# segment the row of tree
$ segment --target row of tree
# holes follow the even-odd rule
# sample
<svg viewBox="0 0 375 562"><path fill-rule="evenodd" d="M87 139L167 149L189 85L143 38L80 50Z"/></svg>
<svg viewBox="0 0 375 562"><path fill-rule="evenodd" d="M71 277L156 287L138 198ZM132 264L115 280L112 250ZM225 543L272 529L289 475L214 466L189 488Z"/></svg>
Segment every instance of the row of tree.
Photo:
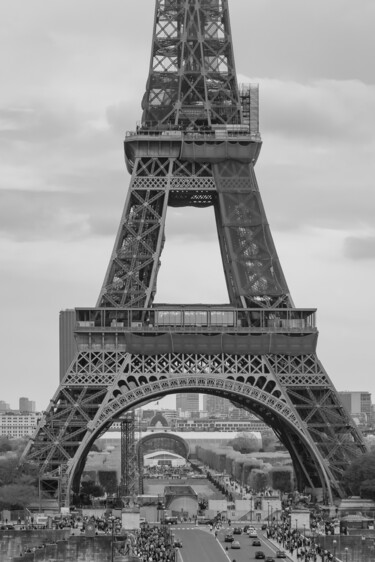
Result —
<svg viewBox="0 0 375 562"><path fill-rule="evenodd" d="M0 437L0 510L8 509L11 510L20 510L30 505L30 503L37 500L38 496L38 480L37 471L31 465L25 464L21 467L19 465L20 456L26 444L24 440L11 440L5 437Z"/></svg>
<svg viewBox="0 0 375 562"><path fill-rule="evenodd" d="M38 476L36 468L31 465L25 464L20 468L19 459L25 445L25 440L10 440L0 436L0 510L8 509L12 510L23 509L38 499ZM356 495L366 499L375 499L375 448L350 464L343 476L344 485L349 495ZM115 485L113 481L113 474L111 474L108 482L105 473L101 474L100 485L87 478L82 480L80 500L83 504L89 501L89 496L101 496L107 488L111 488ZM245 443L242 437L234 445L247 452L255 446L253 441ZM260 474L254 487L261 489L265 487L264 475ZM281 488L287 485L284 475L280 474L278 483ZM221 491L225 494L225 488Z"/></svg>
<svg viewBox="0 0 375 562"><path fill-rule="evenodd" d="M371 451L359 457L353 462L350 465L345 472L343 480L345 487L351 495L359 496L365 499L370 499L375 500L375 449L372 449Z"/></svg>
<svg viewBox="0 0 375 562"><path fill-rule="evenodd" d="M349 465L343 476L343 483L348 495L352 495L359 496L364 499L370 499L375 500L375 448L363 455L359 457ZM270 451L274 450L274 440L271 439L265 443L263 441L263 449L260 449L258 440L254 437L243 434L236 437L230 444L234 450L244 454L259 452L266 450ZM277 477L279 481L277 489L287 492L291 491L287 476L280 473ZM264 488L267 483L265 474L257 474L253 487L256 491Z"/></svg>

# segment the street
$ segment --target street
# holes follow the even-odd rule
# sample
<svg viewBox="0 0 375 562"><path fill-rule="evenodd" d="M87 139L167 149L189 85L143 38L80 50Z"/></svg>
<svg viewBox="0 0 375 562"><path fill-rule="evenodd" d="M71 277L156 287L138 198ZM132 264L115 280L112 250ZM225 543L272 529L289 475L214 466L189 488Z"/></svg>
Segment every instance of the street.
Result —
<svg viewBox="0 0 375 562"><path fill-rule="evenodd" d="M235 560L237 562L248 562L255 559L255 555L256 551L262 550L266 556L272 556L276 560L275 555L276 549L266 538L262 531L258 529L258 538L261 542L261 546L252 546L254 538L249 538L245 532L240 535L234 535L234 540L240 542L241 549L231 549L231 543L225 543L224 540L225 535L228 530L228 526L223 527L218 533L217 539L215 539L214 531L210 531L208 526L197 527L191 524L185 523L172 528L171 530L175 537L182 541L183 547L180 552L183 562L226 562Z"/></svg>

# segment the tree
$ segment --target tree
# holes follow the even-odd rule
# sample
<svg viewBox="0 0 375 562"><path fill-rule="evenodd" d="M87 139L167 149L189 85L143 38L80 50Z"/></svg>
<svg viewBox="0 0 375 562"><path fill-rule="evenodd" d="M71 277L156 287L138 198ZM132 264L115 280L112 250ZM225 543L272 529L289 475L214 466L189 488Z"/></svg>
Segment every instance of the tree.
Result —
<svg viewBox="0 0 375 562"><path fill-rule="evenodd" d="M37 485L38 475L38 467L30 463L26 463L19 467L19 456L14 454L11 455L4 458L0 458L0 486L12 484L20 484Z"/></svg>
<svg viewBox="0 0 375 562"><path fill-rule="evenodd" d="M275 468L271 470L270 475L272 479L272 485L273 489L281 491L283 493L288 493L292 491L292 472L290 468L284 467L286 468L281 468L277 469Z"/></svg>
<svg viewBox="0 0 375 562"><path fill-rule="evenodd" d="M364 485L368 486L370 482L375 480L375 449L359 457L352 462L344 473L342 482L349 494L356 495L360 495L365 499L371 499L372 492L368 487L364 487ZM367 495L369 492L370 496Z"/></svg>
<svg viewBox="0 0 375 562"><path fill-rule="evenodd" d="M118 487L117 476L116 471L98 471L98 477L100 484L108 494L112 494L117 492Z"/></svg>
<svg viewBox="0 0 375 562"><path fill-rule="evenodd" d="M86 480L81 482L80 488L80 492L74 498L73 503L76 505L91 505L92 501L91 502L92 497L99 497L103 496L104 492L103 487L91 480Z"/></svg>
<svg viewBox="0 0 375 562"><path fill-rule="evenodd" d="M253 470L251 473L250 480L250 484L254 491L257 492L261 492L265 490L267 488L268 484L268 474L260 470Z"/></svg>
<svg viewBox="0 0 375 562"><path fill-rule="evenodd" d="M103 487L98 484L97 484L93 481L84 481L82 482L81 483L81 494L94 497L99 497L103 496L104 492Z"/></svg>
<svg viewBox="0 0 375 562"><path fill-rule="evenodd" d="M268 434L262 435L262 447L265 452L271 452L275 451L275 447L277 442L277 440L276 436L272 433L273 434Z"/></svg>
<svg viewBox="0 0 375 562"><path fill-rule="evenodd" d="M200 499L199 497L198 504L199 510L202 511L206 510L208 507L208 502L207 498L203 497L201 497Z"/></svg>
<svg viewBox="0 0 375 562"><path fill-rule="evenodd" d="M373 480L367 480L362 483L360 487L360 494L362 498L375 500L375 479L371 479Z"/></svg>
<svg viewBox="0 0 375 562"><path fill-rule="evenodd" d="M0 486L0 510L7 509L11 509L15 510L19 509L23 509L29 505L33 501L37 501L37 491L35 487L23 484L8 484L10 485Z"/></svg>
<svg viewBox="0 0 375 562"><path fill-rule="evenodd" d="M244 435L240 435L233 440L228 443L235 451L239 451L241 454L245 454L259 451L259 443L257 438Z"/></svg>
<svg viewBox="0 0 375 562"><path fill-rule="evenodd" d="M0 437L0 453L2 453L7 452L12 450L12 446L8 438L6 437Z"/></svg>
<svg viewBox="0 0 375 562"><path fill-rule="evenodd" d="M8 457L0 459L0 486L8 485L17 482L19 474L18 469L18 457L12 456L13 457Z"/></svg>

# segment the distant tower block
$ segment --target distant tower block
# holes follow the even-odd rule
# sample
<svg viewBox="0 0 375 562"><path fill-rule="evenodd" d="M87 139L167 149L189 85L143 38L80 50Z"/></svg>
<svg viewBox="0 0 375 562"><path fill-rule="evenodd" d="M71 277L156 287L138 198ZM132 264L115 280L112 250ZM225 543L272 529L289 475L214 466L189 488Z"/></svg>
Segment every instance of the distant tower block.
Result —
<svg viewBox="0 0 375 562"><path fill-rule="evenodd" d="M191 393L182 393L177 395L176 400L176 406L177 410L181 410L183 412L188 412L190 413L199 411L199 394Z"/></svg>
<svg viewBox="0 0 375 562"><path fill-rule="evenodd" d="M31 413L35 412L36 404L35 406L35 401L30 401L29 399L25 397L21 397L20 399L19 397L19 408L20 412L27 412Z"/></svg>
<svg viewBox="0 0 375 562"><path fill-rule="evenodd" d="M336 496L346 496L340 479L349 462L366 450L363 440L316 354L318 336L314 310L294 307L273 241L253 169L261 149L258 120L258 89L255 85L238 88L227 0L156 0L149 78L142 102L143 113L141 127L125 136L125 157L131 180L116 240L96 307L66 311L72 321L75 341L69 340L67 347L72 350L64 376L23 456L39 465L41 481L58 495L62 504L69 505L71 490L77 491L86 456L93 441L117 419L135 407L174 393L202 393L226 398L253 413L273 429L292 456L298 488L330 501ZM165 236L167 211L168 207L213 206L228 295L228 305L163 305L155 303L157 278ZM287 213L292 201L283 210Z"/></svg>

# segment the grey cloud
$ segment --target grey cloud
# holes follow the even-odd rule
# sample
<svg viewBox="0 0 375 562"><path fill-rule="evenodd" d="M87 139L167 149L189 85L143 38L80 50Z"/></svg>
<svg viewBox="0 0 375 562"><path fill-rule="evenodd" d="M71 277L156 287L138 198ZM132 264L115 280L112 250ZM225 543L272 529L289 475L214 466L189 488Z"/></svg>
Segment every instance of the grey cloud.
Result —
<svg viewBox="0 0 375 562"><path fill-rule="evenodd" d="M4 237L12 238L19 241L44 240L59 238L72 239L79 238L90 233L89 217L74 205L74 198L68 205L65 199L66 194L61 193L29 192L0 190L0 231Z"/></svg>
<svg viewBox="0 0 375 562"><path fill-rule="evenodd" d="M88 119L83 113L79 113L71 106L61 105L55 108L43 106L40 103L36 104L27 104L20 106L0 108L0 140L5 140L9 143L22 141L24 143L29 142L36 144L53 141L55 142L68 137L74 137L80 132L82 123Z"/></svg>
<svg viewBox="0 0 375 562"><path fill-rule="evenodd" d="M356 237L352 236L346 238L344 246L344 253L347 258L358 261L359 260L375 260L375 236L361 237Z"/></svg>
<svg viewBox="0 0 375 562"><path fill-rule="evenodd" d="M99 181L101 189L96 186L89 194L85 189L79 192L65 191L46 192L42 191L24 191L0 190L0 232L3 237L13 239L19 242L35 240L81 240L96 236L105 237L109 236L114 240L120 221L125 200L125 196L115 184L111 198L105 196L105 184ZM167 212L166 231L167 239L172 239L183 242L197 240L206 242L217 238L214 216L212 209L190 209L178 210L171 208Z"/></svg>
<svg viewBox="0 0 375 562"><path fill-rule="evenodd" d="M169 208L167 213L166 226L166 235L168 239L173 238L182 242L199 241L203 243L217 239L217 233L213 207L203 209L189 208L179 209Z"/></svg>
<svg viewBox="0 0 375 562"><path fill-rule="evenodd" d="M285 79L307 80L320 78L357 79L369 83L374 83L374 66L372 62L372 54L375 49L375 37L373 31L373 23L375 19L375 6L373 0L363 0L356 2L349 0L317 0L312 3L299 0L265 0L239 1L234 0L230 5L237 69L241 73L256 76L281 77Z"/></svg>
<svg viewBox="0 0 375 562"><path fill-rule="evenodd" d="M133 128L141 116L140 101L147 76L153 13L149 0L141 0L133 4L115 0L110 9L99 1L83 0L78 4L72 0L56 1L53 6L45 6L44 0L35 0L32 7L27 2L21 16L16 19L19 9L9 3L3 21L26 40L17 42L17 62L29 49L31 65L24 62L28 80L36 71L34 83L24 83L24 105L1 103L0 134L2 160L12 171L12 186L24 193L24 183L30 169L36 176L27 183L34 196L26 196L28 208L34 210L13 224L4 216L3 229L9 236L27 236L29 223L34 236L63 236L64 221L70 221L69 236L112 235L116 232L129 180L124 163L122 143L125 131ZM265 140L264 153L272 143L271 158L260 159L260 186L272 227L297 230L306 225L339 229L362 222L370 224L375 211L372 190L364 181L364 176L373 177L372 170L362 168L358 152L374 145L375 87L364 84L370 77L363 70L371 65L356 66L360 55L370 52L368 42L375 41L369 21L373 12L373 1L363 0L360 6L346 0L317 0L313 7L298 0L241 1L235 0L230 3L238 71L260 76L275 75L278 79L261 78L261 128ZM169 208L167 224L167 236L203 239L217 234L202 217L205 211L195 210L191 220L185 219L188 210L182 211L182 218ZM38 82L42 74L52 88L51 98L45 103L44 82ZM275 147L277 143L288 153L288 162L281 162ZM17 215L16 197L6 191L9 202ZM293 156L295 146L306 146L306 153ZM121 88L104 89L107 78ZM321 150L321 157L311 155L311 147ZM53 54L40 48L40 44L52 46ZM98 106L86 106L97 97L101 98ZM42 38L34 52L34 40L41 34ZM43 197L41 191L56 191L55 197L49 193ZM5 175L1 173L1 182L7 190ZM39 93L32 98L29 91L31 87ZM84 94L75 101L75 95L82 90ZM337 75L341 80L322 79ZM23 77L21 66L16 83ZM61 84L61 97L55 97ZM84 229L78 224L83 217ZM5 86L13 86L10 79Z"/></svg>
<svg viewBox="0 0 375 562"><path fill-rule="evenodd" d="M261 131L281 134L284 137L304 138L315 144L323 142L327 143L331 142L361 145L375 144L375 86L356 81L321 80L316 82L300 83L285 81L264 79L260 81L260 99Z"/></svg>
<svg viewBox="0 0 375 562"><path fill-rule="evenodd" d="M139 102L139 110L136 116L134 114L134 108L127 102L123 102L111 105L107 108L106 112L106 116L108 123L110 127L117 135L121 135L125 136L125 132L128 130L135 130L137 122L141 120L142 111L141 109L141 105Z"/></svg>
<svg viewBox="0 0 375 562"><path fill-rule="evenodd" d="M115 197L106 197L103 189L102 191L94 190L90 193L85 192L59 191L42 191L0 190L0 232L4 238L14 239L20 242L34 240L51 240L55 239L68 240L82 239L95 236L115 236L122 212L122 202L121 193L117 192Z"/></svg>
<svg viewBox="0 0 375 562"><path fill-rule="evenodd" d="M342 177L335 177L337 162L334 161L331 169L326 163L318 174L310 166L297 163L278 167L276 164L262 167L258 177L261 191L270 224L277 229L286 231L300 230L306 227L310 227L322 229L345 230L367 226L372 227L375 214L375 196L370 186L359 176L357 182L349 177L347 182L343 186ZM352 175L352 168L343 165L341 172Z"/></svg>

